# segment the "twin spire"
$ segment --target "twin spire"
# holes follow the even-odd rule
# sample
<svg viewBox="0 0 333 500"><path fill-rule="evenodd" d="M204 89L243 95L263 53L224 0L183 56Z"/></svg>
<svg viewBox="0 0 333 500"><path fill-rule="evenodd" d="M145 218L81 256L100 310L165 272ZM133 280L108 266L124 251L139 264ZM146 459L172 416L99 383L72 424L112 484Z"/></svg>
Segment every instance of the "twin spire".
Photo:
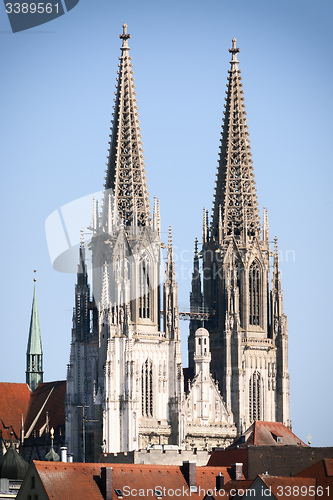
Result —
<svg viewBox="0 0 333 500"><path fill-rule="evenodd" d="M251 155L249 138L240 72L237 57L239 50L236 46L236 41L235 37L232 41L232 48L228 50L232 54L231 67L229 73L227 87L223 129L221 139L213 213L212 232L217 241L221 229L224 237L232 234L236 236L246 233L251 236L255 235L259 236L260 228L257 199Z"/></svg>
<svg viewBox="0 0 333 500"><path fill-rule="evenodd" d="M125 226L151 226L151 219L144 160L139 123L134 81L131 60L129 53L128 40L130 36L127 32L127 25L123 24L123 33L119 36L122 41L121 54L114 103L114 110L110 138L110 146L107 167L107 172L105 188L113 191L116 206Z"/></svg>
<svg viewBox="0 0 333 500"><path fill-rule="evenodd" d="M260 227L257 198L251 156L242 87L237 55L239 51L234 37L230 51L232 57L227 86L224 122L220 148L220 158L218 168L213 214L212 234L217 238L221 232L225 236L232 234L240 235L245 232L250 235L259 235ZM115 95L113 119L111 131L105 188L113 191L116 206L125 226L152 226L142 144L139 123L133 74L128 42L131 37L127 30L127 25L123 24L123 33L119 36L122 41L121 54Z"/></svg>

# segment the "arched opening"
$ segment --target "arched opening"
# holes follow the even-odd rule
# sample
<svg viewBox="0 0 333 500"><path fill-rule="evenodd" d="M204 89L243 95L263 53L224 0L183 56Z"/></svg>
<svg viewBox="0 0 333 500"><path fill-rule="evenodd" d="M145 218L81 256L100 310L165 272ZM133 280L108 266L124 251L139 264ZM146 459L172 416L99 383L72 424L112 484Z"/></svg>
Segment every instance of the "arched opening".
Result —
<svg viewBox="0 0 333 500"><path fill-rule="evenodd" d="M259 266L257 261L254 261L251 265L249 271L249 325L259 325L260 315L260 271Z"/></svg>
<svg viewBox="0 0 333 500"><path fill-rule="evenodd" d="M147 359L142 366L141 382L142 400L142 417L153 417L153 386L152 373L153 369L151 360Z"/></svg>
<svg viewBox="0 0 333 500"><path fill-rule="evenodd" d="M261 377L260 373L256 370L253 374L249 381L249 418L251 422L262 419L261 390Z"/></svg>
<svg viewBox="0 0 333 500"><path fill-rule="evenodd" d="M150 269L148 257L144 256L141 260L139 264L139 318L150 318L151 312L151 296L150 273Z"/></svg>

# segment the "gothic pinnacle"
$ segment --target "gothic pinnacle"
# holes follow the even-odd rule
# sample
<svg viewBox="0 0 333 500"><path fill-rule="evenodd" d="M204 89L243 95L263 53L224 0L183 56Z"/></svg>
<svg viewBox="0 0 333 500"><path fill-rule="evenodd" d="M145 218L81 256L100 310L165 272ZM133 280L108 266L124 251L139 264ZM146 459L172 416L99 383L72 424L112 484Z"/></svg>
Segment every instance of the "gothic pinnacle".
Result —
<svg viewBox="0 0 333 500"><path fill-rule="evenodd" d="M263 210L263 223L262 227L263 229L262 233L263 237L263 241L267 243L269 242L269 230L268 215L268 211L266 207L264 207Z"/></svg>
<svg viewBox="0 0 333 500"><path fill-rule="evenodd" d="M278 240L276 235L274 238L274 253L277 257L278 253L278 246L277 244Z"/></svg>
<svg viewBox="0 0 333 500"><path fill-rule="evenodd" d="M195 238L194 251L195 256L198 256L198 240L199 239Z"/></svg>
<svg viewBox="0 0 333 500"><path fill-rule="evenodd" d="M171 224L168 229L168 246L171 247L172 247L172 231Z"/></svg>

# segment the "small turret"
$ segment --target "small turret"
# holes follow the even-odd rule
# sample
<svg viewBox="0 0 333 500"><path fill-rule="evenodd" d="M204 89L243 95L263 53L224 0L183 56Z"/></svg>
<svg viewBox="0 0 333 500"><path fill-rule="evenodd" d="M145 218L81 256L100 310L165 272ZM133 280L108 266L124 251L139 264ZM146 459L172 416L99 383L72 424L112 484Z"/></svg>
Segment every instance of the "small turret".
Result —
<svg viewBox="0 0 333 500"><path fill-rule="evenodd" d="M209 332L204 328L199 328L195 333L195 352L194 356L195 374L196 375L201 371L203 380L209 379L210 371L210 366L211 356L209 342Z"/></svg>

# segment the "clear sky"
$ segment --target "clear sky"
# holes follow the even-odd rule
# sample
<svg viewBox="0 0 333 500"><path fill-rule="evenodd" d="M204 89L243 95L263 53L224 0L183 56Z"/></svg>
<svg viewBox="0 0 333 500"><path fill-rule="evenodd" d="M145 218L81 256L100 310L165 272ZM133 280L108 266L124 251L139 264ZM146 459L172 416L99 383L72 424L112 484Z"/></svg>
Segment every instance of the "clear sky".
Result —
<svg viewBox="0 0 333 500"><path fill-rule="evenodd" d="M305 442L311 434L313 446L333 446L332 417L332 263L332 102L333 4L331 0L259 0L155 1L148 0L98 1L81 0L74 9L62 17L35 29L13 34L2 2L0 6L0 130L2 269L1 303L2 307L0 381L25 382L25 359L33 291L33 269L37 268L37 292L44 357L45 381L65 378L69 354L75 275L57 272L52 268L45 236L45 221L52 212L76 199L102 189L120 43L118 36L124 21L128 24L148 181L151 201L155 194L160 200L163 235L172 225L178 274L180 309L188 309L193 243L195 236L201 239L202 207L211 209L230 55L228 49L234 36L241 51L238 58L242 75L259 205L268 207L271 241L277 234L280 248L285 312L288 317L291 388L291 416L294 432ZM187 322L181 322L184 362L186 367Z"/></svg>

